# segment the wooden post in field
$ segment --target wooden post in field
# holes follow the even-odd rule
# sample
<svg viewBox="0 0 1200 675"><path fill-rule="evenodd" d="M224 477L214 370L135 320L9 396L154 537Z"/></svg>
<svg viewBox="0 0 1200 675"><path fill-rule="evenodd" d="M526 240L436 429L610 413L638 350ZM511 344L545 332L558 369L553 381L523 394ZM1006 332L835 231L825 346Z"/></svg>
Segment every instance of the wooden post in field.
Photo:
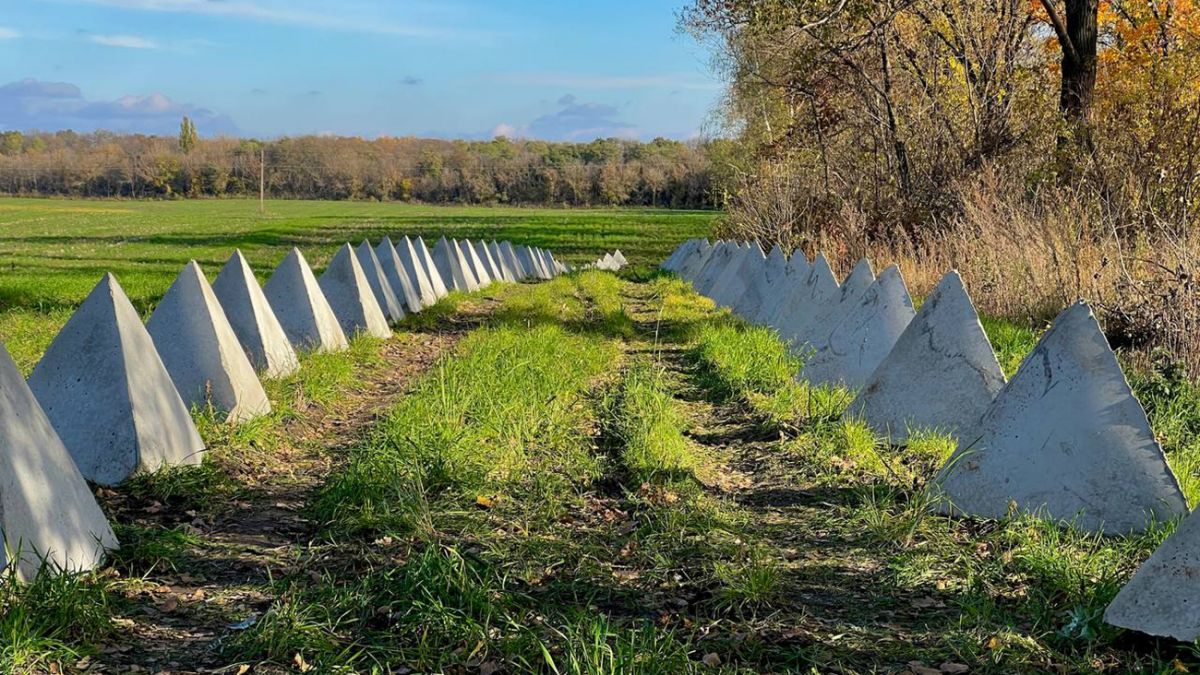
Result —
<svg viewBox="0 0 1200 675"><path fill-rule="evenodd" d="M260 146L260 215L265 215L265 146Z"/></svg>

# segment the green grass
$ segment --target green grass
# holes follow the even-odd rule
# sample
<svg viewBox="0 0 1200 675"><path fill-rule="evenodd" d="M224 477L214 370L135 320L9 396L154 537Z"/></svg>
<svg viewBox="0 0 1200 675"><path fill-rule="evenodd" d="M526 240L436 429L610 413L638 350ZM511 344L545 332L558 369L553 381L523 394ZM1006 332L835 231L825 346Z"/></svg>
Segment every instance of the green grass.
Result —
<svg viewBox="0 0 1200 675"><path fill-rule="evenodd" d="M681 240L707 234L716 215L712 213L629 209L543 209L423 206L389 203L268 201L266 216L260 216L255 200L121 201L2 199L0 203L0 256L4 262L0 282L0 337L22 370L30 370L71 311L106 272L113 271L138 310L148 313L188 259L196 259L212 279L235 248L241 249L260 278L264 280L292 246L298 246L319 272L341 243L396 234L423 235L431 246L439 236L496 239L546 247L571 263L584 263L619 247L636 266L652 266L662 261Z"/></svg>
<svg viewBox="0 0 1200 675"><path fill-rule="evenodd" d="M110 589L110 580L103 574L70 574L56 575L44 573L28 583L19 582L11 570L0 576L0 672L13 674L53 672L51 666L63 662L73 662L92 652L91 646L113 634L114 627L111 621L113 599Z"/></svg>
<svg viewBox="0 0 1200 675"><path fill-rule="evenodd" d="M677 404L669 394L662 369L640 362L626 370L609 403L607 412L608 432L618 449L622 461L633 474L634 480L655 482L694 470L698 463L682 433L685 424Z"/></svg>

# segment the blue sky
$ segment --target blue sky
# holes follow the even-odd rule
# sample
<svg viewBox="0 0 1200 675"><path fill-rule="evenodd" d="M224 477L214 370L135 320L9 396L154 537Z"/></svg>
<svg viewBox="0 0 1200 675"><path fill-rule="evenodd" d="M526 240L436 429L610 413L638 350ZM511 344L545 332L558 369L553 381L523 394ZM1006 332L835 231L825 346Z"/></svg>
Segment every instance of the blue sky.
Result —
<svg viewBox="0 0 1200 675"><path fill-rule="evenodd" d="M685 0L13 0L0 0L0 129L63 128L175 133L181 114L193 115L201 133L269 137L312 133L489 138L495 134L555 140L586 140L606 136L691 138L703 129L722 90L708 69L706 53L691 38L675 33L675 14Z"/></svg>

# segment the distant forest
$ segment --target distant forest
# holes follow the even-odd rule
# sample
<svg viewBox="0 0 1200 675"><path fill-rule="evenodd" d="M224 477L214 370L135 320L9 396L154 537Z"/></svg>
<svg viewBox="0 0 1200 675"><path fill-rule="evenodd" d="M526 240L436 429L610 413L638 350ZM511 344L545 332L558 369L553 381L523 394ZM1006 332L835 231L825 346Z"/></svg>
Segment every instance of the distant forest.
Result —
<svg viewBox="0 0 1200 675"><path fill-rule="evenodd" d="M351 137L308 136L262 141L228 138L200 139L186 118L179 137L62 132L50 133L0 132L0 193L7 195L148 198L242 197L259 195L260 171L268 198L388 200L431 203L602 206L614 205L701 209L717 206L710 157L712 143L685 143L662 139L646 142L605 139L580 144L526 140L457 141L385 137L373 140Z"/></svg>

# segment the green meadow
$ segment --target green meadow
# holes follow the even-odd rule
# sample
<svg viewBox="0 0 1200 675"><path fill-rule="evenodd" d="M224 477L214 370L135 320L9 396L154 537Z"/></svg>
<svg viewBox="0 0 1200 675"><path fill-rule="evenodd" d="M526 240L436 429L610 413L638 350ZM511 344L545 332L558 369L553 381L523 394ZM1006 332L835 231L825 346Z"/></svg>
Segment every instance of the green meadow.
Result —
<svg viewBox="0 0 1200 675"><path fill-rule="evenodd" d="M393 203L269 200L262 215L256 200L105 201L26 199L0 199L0 336L21 368L28 372L66 318L105 272L114 272L139 311L148 312L186 262L195 258L212 278L235 248L242 251L263 280L292 246L299 247L319 272L340 243L398 235L423 236L431 246L440 236L505 240L548 248L570 263L589 262L606 251L620 248L634 265L656 265L683 239L706 234L717 214L708 212L625 209L572 209L426 206Z"/></svg>

